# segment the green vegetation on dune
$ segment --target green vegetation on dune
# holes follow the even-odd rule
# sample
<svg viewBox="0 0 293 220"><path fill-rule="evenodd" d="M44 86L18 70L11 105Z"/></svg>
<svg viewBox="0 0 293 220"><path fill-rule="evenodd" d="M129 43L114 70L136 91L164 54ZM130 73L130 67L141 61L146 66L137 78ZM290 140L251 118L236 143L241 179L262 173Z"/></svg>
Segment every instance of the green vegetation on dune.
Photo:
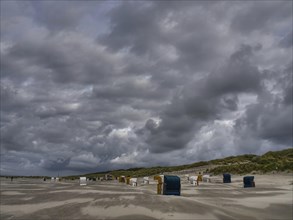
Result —
<svg viewBox="0 0 293 220"><path fill-rule="evenodd" d="M183 170L190 169L206 165L210 164L208 162L204 162L200 161L202 162L192 163L194 164L176 166L164 167L159 166L155 167L145 168L132 168L125 170L116 170L107 172L99 173L86 174L85 176L90 177L98 177L103 176L106 174L104 173L109 173L115 176L119 176L124 175L124 176L141 177L154 175L167 172L174 172Z"/></svg>
<svg viewBox="0 0 293 220"><path fill-rule="evenodd" d="M257 155L249 154L244 154L246 155L232 156L221 159L219 159L211 160L210 163L218 165L228 165L238 163L245 163L250 161Z"/></svg>
<svg viewBox="0 0 293 220"><path fill-rule="evenodd" d="M146 168L142 167L109 171L100 172L87 174L61 177L67 179L79 179L80 176L93 177L91 178L103 177L107 174L111 174L116 177L123 175L125 176L138 177L150 176L164 173L169 172L173 172L186 170L191 169L205 170L205 171L209 168L208 172L215 175L224 173L239 174L245 174L253 172L266 173L274 171L279 172L293 172L293 148L277 151L270 151L266 153L261 156L250 154L241 155L237 156L231 156L224 158L220 159L216 159L208 161L202 161L190 164L177 166L171 166L167 167L159 166ZM31 178L45 178L49 179L51 177L45 176L29 176ZM28 176L24 176L24 177L28 178Z"/></svg>
<svg viewBox="0 0 293 220"><path fill-rule="evenodd" d="M255 171L265 173L275 171L286 171L293 172L293 149L291 148L285 150L272 152L274 151L268 152L262 156L250 155L250 157L246 157L246 163L242 160L235 160L235 163L228 165L224 163L226 165L219 166L211 170L212 173L217 174L225 173L242 174L249 173ZM240 159L243 156L239 156ZM239 157L234 158L234 159L238 158Z"/></svg>
<svg viewBox="0 0 293 220"><path fill-rule="evenodd" d="M115 176L120 176L122 175L127 176L138 177L149 176L169 172L173 172L197 168L208 165L212 165L217 167L210 169L208 173L212 173L216 175L224 173L241 174L251 173L251 172L255 171L263 173L274 171L286 171L293 172L293 148L279 151L273 151L268 152L261 156L250 154L241 155L237 156L232 156L221 159L217 159L209 161L202 161L186 165L163 167L160 166L147 168L132 168L124 170L117 170L111 171L86 174L83 176L90 177L99 177L104 176L107 172ZM76 178L80 176L70 176L69 178Z"/></svg>

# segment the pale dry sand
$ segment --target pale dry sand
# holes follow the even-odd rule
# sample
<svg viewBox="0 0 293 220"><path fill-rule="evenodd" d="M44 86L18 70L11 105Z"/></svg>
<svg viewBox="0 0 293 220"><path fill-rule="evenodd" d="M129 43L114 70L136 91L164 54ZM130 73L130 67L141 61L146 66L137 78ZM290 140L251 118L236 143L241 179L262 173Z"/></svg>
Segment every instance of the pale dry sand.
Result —
<svg viewBox="0 0 293 220"><path fill-rule="evenodd" d="M212 183L205 183L201 182L199 186L193 186L181 175L181 181L182 187L181 196L174 196L156 195L156 186L154 181L147 185L142 185L142 178L139 178L139 184L136 188L115 181L105 182L89 182L87 186L79 186L78 181L70 181L55 183L33 179L16 179L12 182L7 179L1 179L0 219L121 219L208 219L281 219L292 219L292 200L293 178L292 174L255 175L256 188L243 188L242 180L243 176L232 176L232 183L223 185L221 176L212 177Z"/></svg>
<svg viewBox="0 0 293 220"><path fill-rule="evenodd" d="M47 202L43 202L35 204L7 205L1 205L1 211L9 213L13 213L15 216L19 217L24 215L27 214L35 213L36 212L43 209L47 209L54 208L59 206L68 205L72 203L83 203L88 202L94 200L91 198L76 198L78 199L74 199L59 201Z"/></svg>
<svg viewBox="0 0 293 220"><path fill-rule="evenodd" d="M130 194L143 194L143 192L123 192L117 191L101 190L93 190L86 188L88 189L79 190L81 189L73 190L65 190L51 191L48 193L58 193L67 192L72 193L85 194L89 193L100 194L115 194L113 195L125 194L129 195Z"/></svg>
<svg viewBox="0 0 293 220"><path fill-rule="evenodd" d="M194 219L198 218L203 219L213 219L216 217L215 216L209 213L205 214L205 215L194 213L189 213L171 212L173 211L167 212L163 212L158 210L154 210L140 206L135 205L121 206L112 206L104 208L105 207L98 207L94 205L95 206L88 206L82 209L82 213L85 215L89 215L94 217L98 216L103 219L110 218L115 218L132 215L140 215L150 217L155 219L159 218L160 219ZM132 210L131 212L129 211Z"/></svg>
<svg viewBox="0 0 293 220"><path fill-rule="evenodd" d="M23 193L15 191L5 191L1 193L1 195L5 195L9 196L12 195L10 196L17 195L25 195L25 193Z"/></svg>

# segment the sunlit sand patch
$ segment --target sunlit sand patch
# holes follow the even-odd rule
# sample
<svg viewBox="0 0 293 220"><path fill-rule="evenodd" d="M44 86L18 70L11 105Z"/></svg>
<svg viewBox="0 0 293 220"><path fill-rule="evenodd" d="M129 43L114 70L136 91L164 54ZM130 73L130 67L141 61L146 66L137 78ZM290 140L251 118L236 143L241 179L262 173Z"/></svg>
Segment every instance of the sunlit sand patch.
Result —
<svg viewBox="0 0 293 220"><path fill-rule="evenodd" d="M215 216L209 213L202 215L194 213L190 214L177 212L168 212L170 213L163 212L156 210L152 210L141 206L129 205L127 206L113 206L105 208L97 206L88 206L81 209L83 214L92 216L100 218L113 218L126 216L133 215L139 215L148 216L153 218L164 219L215 219Z"/></svg>
<svg viewBox="0 0 293 220"><path fill-rule="evenodd" d="M144 193L139 191L137 192L130 192L124 191L126 192L120 191L114 191L98 190L93 190L82 189L78 190L64 190L52 191L48 193L52 193L69 192L83 194L92 193L109 194L116 194L114 195L119 194L142 194Z"/></svg>
<svg viewBox="0 0 293 220"><path fill-rule="evenodd" d="M2 194L0 195L6 195L10 196L19 195L25 195L25 193L23 193L15 191L5 191L0 193Z"/></svg>
<svg viewBox="0 0 293 220"><path fill-rule="evenodd" d="M34 199L36 197L27 197L19 199L22 200L26 201Z"/></svg>
<svg viewBox="0 0 293 220"><path fill-rule="evenodd" d="M196 195L200 194L197 190L193 190L192 189L188 190L182 190L181 194L184 195L186 194L191 195Z"/></svg>
<svg viewBox="0 0 293 220"><path fill-rule="evenodd" d="M283 192L278 191L275 191L271 190L273 191L256 191L252 193L259 194L265 194L263 195L267 194L278 193L278 194Z"/></svg>
<svg viewBox="0 0 293 220"><path fill-rule="evenodd" d="M119 199L122 199L133 200L137 197L133 196L119 196Z"/></svg>
<svg viewBox="0 0 293 220"><path fill-rule="evenodd" d="M112 183L114 184L105 184L101 185L103 184L91 185L94 186L103 187L108 188L112 188L110 187L115 188L117 188L117 183ZM121 185L122 187L126 185Z"/></svg>
<svg viewBox="0 0 293 220"><path fill-rule="evenodd" d="M272 196L266 196L252 197L240 198L234 199L234 204L237 204L242 205L247 207L256 208L262 209L267 208L273 203L282 204L287 204L292 205L292 192L286 192L288 193L283 193L278 195Z"/></svg>
<svg viewBox="0 0 293 220"><path fill-rule="evenodd" d="M91 202L94 204L101 202L105 203L106 202L112 202L118 200L115 198L104 198L100 199L96 199Z"/></svg>
<svg viewBox="0 0 293 220"><path fill-rule="evenodd" d="M1 212L4 214L12 214L16 216L21 216L24 214L29 214L43 209L47 209L56 207L64 205L67 205L71 203L84 203L89 202L93 200L92 198L81 198L77 199L73 199L61 201L49 202L32 204L12 205L1 205Z"/></svg>
<svg viewBox="0 0 293 220"><path fill-rule="evenodd" d="M13 190L26 191L40 191L45 189L26 189L18 188L15 188L11 189L3 189L5 190L1 189L1 191L9 191Z"/></svg>

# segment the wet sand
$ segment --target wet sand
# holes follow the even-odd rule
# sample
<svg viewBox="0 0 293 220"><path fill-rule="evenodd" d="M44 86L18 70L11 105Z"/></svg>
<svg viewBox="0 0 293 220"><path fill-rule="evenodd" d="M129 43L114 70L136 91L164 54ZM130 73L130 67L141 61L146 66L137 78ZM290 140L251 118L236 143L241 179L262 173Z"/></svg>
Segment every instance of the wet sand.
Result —
<svg viewBox="0 0 293 220"><path fill-rule="evenodd" d="M232 183L227 184L223 184L221 176L212 177L212 183L206 183L200 182L200 186L194 186L188 183L182 175L181 180L182 187L181 196L168 196L156 194L156 182L151 180L149 185L143 185L140 177L138 187L134 187L113 181L93 182L88 182L88 186L79 186L78 181L70 181L54 183L40 179L14 179L12 183L9 179L1 178L1 182L0 219L114 219L233 219L292 219L292 200L293 178L292 174L255 175L256 188L243 188L242 180L243 176L232 176Z"/></svg>

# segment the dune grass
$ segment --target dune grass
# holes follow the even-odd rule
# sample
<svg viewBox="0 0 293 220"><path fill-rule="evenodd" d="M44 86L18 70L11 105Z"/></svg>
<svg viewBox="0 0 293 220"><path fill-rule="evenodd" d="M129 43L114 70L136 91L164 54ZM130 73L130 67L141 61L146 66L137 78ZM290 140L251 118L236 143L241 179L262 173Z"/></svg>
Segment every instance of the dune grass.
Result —
<svg viewBox="0 0 293 220"><path fill-rule="evenodd" d="M185 165L164 167L159 166L147 168L142 167L140 168L134 168L109 171L86 174L82 176L91 177L101 177L108 173L113 175L117 177L122 175L126 176L137 177L149 176L163 173L168 172L173 172L191 169L194 168L199 168L206 165L216 165L216 167L209 170L209 173L216 174L214 175L225 173L239 174L243 174L250 173L254 171L264 173L275 171L282 171L293 172L293 148L279 151L270 151L261 156L250 154L241 155L237 156L232 156L220 159L217 159L209 161L202 161L190 164ZM79 178L80 175L76 176L70 176L66 178Z"/></svg>

